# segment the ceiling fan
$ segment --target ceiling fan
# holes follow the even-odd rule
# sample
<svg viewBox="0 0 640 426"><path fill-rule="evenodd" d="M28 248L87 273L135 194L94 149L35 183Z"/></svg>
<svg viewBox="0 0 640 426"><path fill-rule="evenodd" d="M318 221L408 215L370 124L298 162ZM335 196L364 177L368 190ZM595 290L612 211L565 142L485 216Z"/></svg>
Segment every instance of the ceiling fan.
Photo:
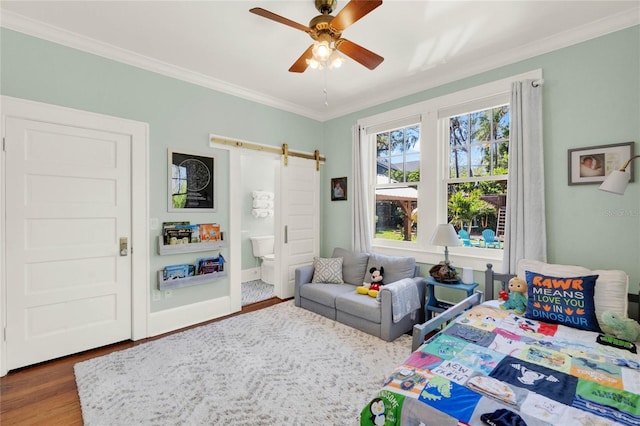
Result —
<svg viewBox="0 0 640 426"><path fill-rule="evenodd" d="M380 56L355 43L341 37L343 31L348 27L369 13L382 4L382 0L351 0L334 18L331 14L337 4L337 0L315 0L315 7L322 14L312 18L308 27L261 8L251 8L250 12L305 32L315 41L296 61L290 68L290 72L303 73L309 66L317 67L324 62L337 67L343 59L336 54L335 49L371 70L375 69L384 59Z"/></svg>

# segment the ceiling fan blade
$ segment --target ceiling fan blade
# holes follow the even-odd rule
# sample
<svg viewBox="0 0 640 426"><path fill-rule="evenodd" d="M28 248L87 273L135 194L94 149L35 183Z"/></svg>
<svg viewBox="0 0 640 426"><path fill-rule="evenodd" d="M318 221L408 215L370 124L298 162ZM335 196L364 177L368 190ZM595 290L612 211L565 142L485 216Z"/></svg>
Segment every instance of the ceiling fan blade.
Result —
<svg viewBox="0 0 640 426"><path fill-rule="evenodd" d="M332 20L330 23L331 27L341 32L345 29L382 4L382 0L351 0Z"/></svg>
<svg viewBox="0 0 640 426"><path fill-rule="evenodd" d="M250 9L250 12L262 17L275 21L294 28L304 32L308 33L312 30L307 26L303 25L289 19L281 16L274 13L258 7Z"/></svg>
<svg viewBox="0 0 640 426"><path fill-rule="evenodd" d="M383 62L384 58L376 54L361 46L346 39L341 38L335 43L336 49L371 70L375 69L379 64Z"/></svg>
<svg viewBox="0 0 640 426"><path fill-rule="evenodd" d="M312 53L313 45L312 43L290 68L288 72L293 72L302 73L307 69L308 65L307 60L312 58L313 54Z"/></svg>

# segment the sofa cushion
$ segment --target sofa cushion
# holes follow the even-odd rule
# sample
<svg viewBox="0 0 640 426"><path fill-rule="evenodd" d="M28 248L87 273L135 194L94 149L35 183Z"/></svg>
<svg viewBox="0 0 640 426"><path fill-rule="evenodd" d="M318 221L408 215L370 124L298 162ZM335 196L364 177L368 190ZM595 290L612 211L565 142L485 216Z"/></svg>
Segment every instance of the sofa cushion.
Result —
<svg viewBox="0 0 640 426"><path fill-rule="evenodd" d="M397 256L391 256L373 253L369 255L369 259L366 269L367 272L373 267L377 268L384 267L383 284L389 284L405 278L413 278L415 275L415 259L411 257ZM364 281L370 283L371 281L371 277L368 272Z"/></svg>
<svg viewBox="0 0 640 426"><path fill-rule="evenodd" d="M343 257L327 258L323 258L315 257L313 262L314 272L312 280L312 283L331 283L340 284L344 283L342 270L343 264Z"/></svg>
<svg viewBox="0 0 640 426"><path fill-rule="evenodd" d="M594 299L597 319L599 319L604 311L611 311L625 319L628 315L628 276L624 271L618 270L590 270L584 267L571 265L551 264L539 261L526 259L521 259L518 263L518 276L526 281L525 271L529 271L537 273L559 277L575 277L593 275L599 275L596 283Z"/></svg>
<svg viewBox="0 0 640 426"><path fill-rule="evenodd" d="M352 291L343 293L336 297L335 305L338 311L349 313L351 315L379 324L381 323L381 306L379 301L375 298L367 295L359 294L353 288Z"/></svg>
<svg viewBox="0 0 640 426"><path fill-rule="evenodd" d="M344 282L354 285L359 286L363 284L367 270L367 264L369 257L368 253L355 252L341 248L335 248L332 255L335 258L342 257L343 259L342 273Z"/></svg>
<svg viewBox="0 0 640 426"><path fill-rule="evenodd" d="M341 284L323 284L309 284L305 285L300 288L300 297L311 300L317 303L335 308L335 300L338 295L348 292L355 292L353 285Z"/></svg>

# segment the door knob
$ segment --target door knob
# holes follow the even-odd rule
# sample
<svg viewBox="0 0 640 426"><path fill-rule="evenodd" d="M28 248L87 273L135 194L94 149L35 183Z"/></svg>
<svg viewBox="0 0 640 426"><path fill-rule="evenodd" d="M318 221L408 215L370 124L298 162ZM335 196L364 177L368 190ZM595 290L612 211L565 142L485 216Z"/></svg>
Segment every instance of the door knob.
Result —
<svg viewBox="0 0 640 426"><path fill-rule="evenodd" d="M128 238L124 237L122 238L120 238L120 256L127 256L128 254Z"/></svg>

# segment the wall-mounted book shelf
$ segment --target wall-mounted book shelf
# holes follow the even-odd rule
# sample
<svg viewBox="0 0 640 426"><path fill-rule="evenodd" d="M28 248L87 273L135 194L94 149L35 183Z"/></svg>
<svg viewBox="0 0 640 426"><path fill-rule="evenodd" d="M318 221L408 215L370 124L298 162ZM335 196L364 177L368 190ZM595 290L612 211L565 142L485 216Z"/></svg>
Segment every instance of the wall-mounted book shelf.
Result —
<svg viewBox="0 0 640 426"><path fill-rule="evenodd" d="M228 276L226 271L217 272L206 274L192 276L183 278L179 278L164 280L163 272L161 269L158 273L158 289L161 290L175 289L217 281Z"/></svg>
<svg viewBox="0 0 640 426"><path fill-rule="evenodd" d="M186 253L199 252L218 250L227 247L226 241L222 240L210 242L206 242L183 244L168 245L164 244L163 236L158 236L158 255L170 255Z"/></svg>

